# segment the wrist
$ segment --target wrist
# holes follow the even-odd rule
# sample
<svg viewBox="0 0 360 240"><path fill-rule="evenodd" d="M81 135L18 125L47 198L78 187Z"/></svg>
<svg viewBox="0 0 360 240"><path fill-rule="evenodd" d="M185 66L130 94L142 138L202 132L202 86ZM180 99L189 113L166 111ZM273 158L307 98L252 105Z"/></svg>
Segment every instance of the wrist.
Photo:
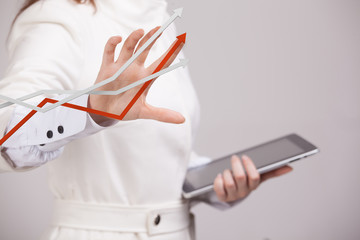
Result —
<svg viewBox="0 0 360 240"><path fill-rule="evenodd" d="M98 114L90 113L89 114L89 115L94 122L99 125L103 127L107 127L113 125L119 121L119 120L114 119L103 116ZM93 109L100 110L93 107L94 105L94 96L90 95L89 94L87 105L87 107ZM101 111L103 111L102 109Z"/></svg>

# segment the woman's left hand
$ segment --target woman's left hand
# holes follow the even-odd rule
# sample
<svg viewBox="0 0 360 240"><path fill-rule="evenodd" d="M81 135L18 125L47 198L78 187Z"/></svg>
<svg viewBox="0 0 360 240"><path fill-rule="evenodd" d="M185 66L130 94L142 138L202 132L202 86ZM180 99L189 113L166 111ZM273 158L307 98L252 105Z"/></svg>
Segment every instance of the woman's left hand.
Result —
<svg viewBox="0 0 360 240"><path fill-rule="evenodd" d="M260 183L270 178L276 177L288 173L293 169L289 166L285 166L267 173L260 175L251 159L247 156L242 156L243 163L242 164L240 158L234 155L231 159L232 172L228 169L224 170L223 174L218 174L214 181L214 190L216 194L220 201L227 202L231 202L245 197L258 187ZM245 173L246 170L247 176Z"/></svg>

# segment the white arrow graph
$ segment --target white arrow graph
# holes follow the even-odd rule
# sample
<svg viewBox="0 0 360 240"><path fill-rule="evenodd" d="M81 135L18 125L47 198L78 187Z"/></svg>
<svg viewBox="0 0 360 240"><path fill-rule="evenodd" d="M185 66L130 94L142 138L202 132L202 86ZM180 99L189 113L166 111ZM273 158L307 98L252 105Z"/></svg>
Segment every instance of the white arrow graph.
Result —
<svg viewBox="0 0 360 240"><path fill-rule="evenodd" d="M125 87L115 91L94 91L98 88L103 86L116 80L120 75L154 40L175 20L182 15L183 8L173 10L174 13L155 33L129 60L111 77L99 83L85 89L81 90L44 90L34 93L27 95L17 99L13 99L6 96L0 95L0 99L6 100L7 102L0 105L0 109L1 108L11 105L14 103L43 113L53 109L61 105L79 97L85 94L93 94L114 95L119 94L143 83L154 78L173 70L181 66L185 66L188 62L188 60L183 60L179 63L153 74L147 77ZM40 108L36 106L23 102L25 100L39 95L45 93L73 93L73 94L55 103L50 106L44 108Z"/></svg>

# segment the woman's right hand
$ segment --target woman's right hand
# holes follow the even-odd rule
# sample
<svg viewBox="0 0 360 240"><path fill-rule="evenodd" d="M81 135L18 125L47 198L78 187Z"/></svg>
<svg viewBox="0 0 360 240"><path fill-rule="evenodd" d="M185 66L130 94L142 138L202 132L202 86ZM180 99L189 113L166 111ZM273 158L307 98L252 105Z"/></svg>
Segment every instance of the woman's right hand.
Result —
<svg viewBox="0 0 360 240"><path fill-rule="evenodd" d="M124 65L140 47L144 45L147 40L160 28L156 27L149 32L144 37L144 31L141 29L132 32L125 41L123 46L117 59L114 59L115 48L123 39L119 36L110 37L105 47L103 57L102 64L95 83L96 84L114 75L122 65ZM152 74L166 54L165 53L148 67L143 66L150 51L156 40L144 50L131 65L126 68L116 80L97 89L97 91L112 91L117 90ZM146 119L152 119L164 122L173 123L182 123L186 120L180 113L167 109L155 107L150 105L146 102L146 96L150 85L144 93L140 97L125 116L123 120ZM140 85L118 95L90 95L88 104L90 108L118 115L120 115L125 108L143 85ZM182 42L174 53L166 63L163 68L168 67L174 60L184 45ZM110 119L103 116L94 114L90 114L94 121L101 125ZM136 44L138 45L135 51Z"/></svg>
<svg viewBox="0 0 360 240"><path fill-rule="evenodd" d="M246 197L253 191L263 182L268 179L280 176L292 171L292 168L289 166L285 166L260 175L255 165L251 159L247 155L242 156L242 162L239 157L234 154L231 159L232 172L228 169L224 170L224 172L219 174L215 179L213 184L215 193L220 201L227 202L231 202L239 200Z"/></svg>

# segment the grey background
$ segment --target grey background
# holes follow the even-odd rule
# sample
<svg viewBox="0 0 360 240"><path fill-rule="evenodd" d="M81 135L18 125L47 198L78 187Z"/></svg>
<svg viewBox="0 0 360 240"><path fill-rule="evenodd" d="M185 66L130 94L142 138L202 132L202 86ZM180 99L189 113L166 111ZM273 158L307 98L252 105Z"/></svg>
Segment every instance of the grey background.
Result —
<svg viewBox="0 0 360 240"><path fill-rule="evenodd" d="M190 71L202 105L202 120L196 145L198 152L215 158L291 132L296 132L318 145L321 151L319 155L294 164L294 171L287 175L264 183L243 202L229 211L220 211L203 204L192 209L196 216L198 240L213 239L248 239L252 240L323 239L360 239L360 161L360 106L360 0L270 0L178 1L173 0L168 3L170 9L180 6L185 6L183 18L177 22L179 32L187 31L188 35L185 53L191 59ZM47 188L45 166L33 171L24 173L0 174L0 240L36 240L46 226L51 214L52 198ZM4 72L7 62L4 45L7 32L20 2L7 0L0 2L0 74Z"/></svg>

